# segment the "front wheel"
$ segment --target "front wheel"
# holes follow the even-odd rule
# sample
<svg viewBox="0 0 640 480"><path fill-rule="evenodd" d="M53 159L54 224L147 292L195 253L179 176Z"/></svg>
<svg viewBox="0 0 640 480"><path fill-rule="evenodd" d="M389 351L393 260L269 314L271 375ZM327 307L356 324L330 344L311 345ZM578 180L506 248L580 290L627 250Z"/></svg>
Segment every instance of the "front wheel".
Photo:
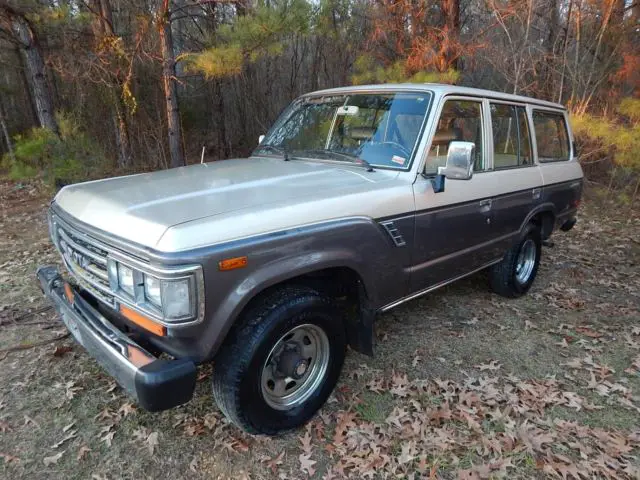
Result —
<svg viewBox="0 0 640 480"><path fill-rule="evenodd" d="M324 403L337 383L346 352L346 335L342 317L332 300L307 287L287 286L264 296L242 318L221 349L215 361L213 377L213 395L222 412L237 425L249 433L273 435L300 426L310 419Z"/></svg>
<svg viewBox="0 0 640 480"><path fill-rule="evenodd" d="M494 292L506 297L513 298L521 296L527 293L534 281L540 264L542 239L538 226L531 224L526 227L519 243L515 245L506 253L501 262L492 267L489 274L491 287Z"/></svg>

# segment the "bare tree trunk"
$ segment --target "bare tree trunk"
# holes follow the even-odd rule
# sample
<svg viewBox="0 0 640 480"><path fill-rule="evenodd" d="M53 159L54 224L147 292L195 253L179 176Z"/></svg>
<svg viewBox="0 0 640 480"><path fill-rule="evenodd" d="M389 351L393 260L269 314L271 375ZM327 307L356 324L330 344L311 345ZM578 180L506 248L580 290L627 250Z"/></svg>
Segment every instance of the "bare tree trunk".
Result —
<svg viewBox="0 0 640 480"><path fill-rule="evenodd" d="M460 35L460 0L444 0L441 5L442 11L444 18L444 26L449 36L453 36L456 44ZM458 67L458 52L453 52L451 48L444 52L444 57L443 62L440 62L443 72L451 68L457 71Z"/></svg>
<svg viewBox="0 0 640 480"><path fill-rule="evenodd" d="M116 143L118 154L118 166L122 168L130 167L132 160L128 125L126 121L125 112L117 105L122 102L117 99L114 102L113 110L114 110L113 116L116 138Z"/></svg>
<svg viewBox="0 0 640 480"><path fill-rule="evenodd" d="M229 158L230 152L229 144L227 138L226 123L227 121L225 111L224 97L222 91L222 84L221 80L215 80L214 85L214 96L217 100L216 119L218 135L218 147L219 145L218 159L222 158L223 159Z"/></svg>
<svg viewBox="0 0 640 480"><path fill-rule="evenodd" d="M15 154L13 149L13 145L8 130L6 123L3 107L0 102L0 128L5 139L7 146L9 156L13 163L15 160Z"/></svg>
<svg viewBox="0 0 640 480"><path fill-rule="evenodd" d="M19 50L24 64L26 76L39 124L57 134L59 130L55 117L50 87L47 76L47 72L37 37L29 22L23 15L6 5L0 6L8 17L13 35L19 45Z"/></svg>
<svg viewBox="0 0 640 480"><path fill-rule="evenodd" d="M123 92L123 81L118 74L114 74L113 82L117 88L117 92L108 96L112 99L111 112L114 128L118 159L117 163L120 168L128 168L132 163L131 143L129 133L129 126L127 120L127 110L122 98ZM103 39L116 36L114 26L112 9L110 0L93 0L93 9L98 18L93 24L94 35L98 41L102 41Z"/></svg>
<svg viewBox="0 0 640 480"><path fill-rule="evenodd" d="M185 159L182 141L182 135L175 77L175 60L171 27L169 7L169 0L163 0L158 15L158 28L160 37L161 49L163 61L162 80L166 105L167 123L171 163L171 168L185 166Z"/></svg>
<svg viewBox="0 0 640 480"><path fill-rule="evenodd" d="M562 103L563 92L564 88L565 74L567 63L567 56L571 25L573 5L573 0L569 0L569 4L567 18L565 34L563 49L563 58L561 70L561 74L559 86L558 91L557 103Z"/></svg>

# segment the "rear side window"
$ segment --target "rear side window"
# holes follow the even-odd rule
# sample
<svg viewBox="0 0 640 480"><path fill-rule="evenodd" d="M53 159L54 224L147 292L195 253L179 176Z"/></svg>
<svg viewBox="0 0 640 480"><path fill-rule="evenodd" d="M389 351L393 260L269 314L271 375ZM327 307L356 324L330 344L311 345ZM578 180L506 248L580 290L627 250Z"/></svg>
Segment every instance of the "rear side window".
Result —
<svg viewBox="0 0 640 480"><path fill-rule="evenodd" d="M556 113L537 111L533 110L533 120L536 139L538 157L539 161L565 161L569 160L569 144L567 128L565 122L564 115Z"/></svg>
<svg viewBox="0 0 640 480"><path fill-rule="evenodd" d="M491 111L491 116L493 139L493 149L494 169L507 168L530 165L532 164L531 157L531 144L525 107L502 104L494 104L492 103L490 107Z"/></svg>

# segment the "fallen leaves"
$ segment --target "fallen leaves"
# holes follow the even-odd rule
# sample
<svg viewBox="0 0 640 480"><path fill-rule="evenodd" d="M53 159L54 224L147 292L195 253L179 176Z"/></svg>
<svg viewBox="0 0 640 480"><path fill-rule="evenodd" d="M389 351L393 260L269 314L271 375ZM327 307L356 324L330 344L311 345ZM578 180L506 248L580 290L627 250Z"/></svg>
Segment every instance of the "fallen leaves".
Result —
<svg viewBox="0 0 640 480"><path fill-rule="evenodd" d="M62 457L66 450L64 450L52 456L44 457L43 460L44 465L47 466L54 465L58 463L58 462Z"/></svg>
<svg viewBox="0 0 640 480"><path fill-rule="evenodd" d="M158 436L158 432L151 432L147 437L145 441L146 444L149 452L151 456L153 456L158 445L159 445Z"/></svg>
<svg viewBox="0 0 640 480"><path fill-rule="evenodd" d="M383 471L392 476L404 476L417 471L428 473L426 458L448 457L450 465L457 465L461 457L473 451L479 461L457 470L458 478L509 478L516 466L513 455L524 455L537 460L536 468L550 475L569 476L575 474L587 478L607 475L607 465L616 465L618 473L634 468L627 458L640 436L633 441L623 435L608 430L592 428L564 421L553 422L544 415L550 407L580 410L602 408L588 402L578 392L565 389L563 384L554 378L523 380L511 374L498 377L485 376L501 370L502 366L496 359L487 363L475 365L481 372L480 376L471 375L462 383L443 379L411 380L402 372L392 371L390 376L364 380L367 390L391 394L396 400L393 407L382 423L366 421L351 412L340 411L335 414L335 428L332 442L325 449L334 460L330 477L371 478ZM602 365L590 354L575 360L575 366L592 370L596 384L610 382L610 389L618 391L625 386L608 381L612 370ZM299 456L300 470L307 475L316 470L312 438L307 431L299 440L303 452ZM608 457L605 461L596 454L603 451ZM561 455L559 449L579 455Z"/></svg>
<svg viewBox="0 0 640 480"><path fill-rule="evenodd" d="M310 432L311 424L307 424L307 427L304 436L299 438L303 452L298 457L300 465L300 470L310 476L314 475L316 470L313 466L318 462L311 459L312 453L312 441Z"/></svg>
<svg viewBox="0 0 640 480"><path fill-rule="evenodd" d="M111 447L112 443L114 437L116 432L113 424L109 424L104 427L100 430L100 442L104 442L107 447Z"/></svg>
<svg viewBox="0 0 640 480"><path fill-rule="evenodd" d="M77 430L72 430L65 436L60 440L51 446L50 448L55 449L59 448L62 445L66 442L77 437Z"/></svg>
<svg viewBox="0 0 640 480"><path fill-rule="evenodd" d="M82 461L89 452L91 452L91 449L85 445L84 445L79 448L76 458L77 461Z"/></svg>
<svg viewBox="0 0 640 480"><path fill-rule="evenodd" d="M24 417L24 426L32 425L37 428L40 428L39 424L34 420L32 418L25 414Z"/></svg>
<svg viewBox="0 0 640 480"><path fill-rule="evenodd" d="M119 408L118 412L122 417L126 417L132 414L136 414L136 409L133 405L132 403L126 402Z"/></svg>
<svg viewBox="0 0 640 480"><path fill-rule="evenodd" d="M74 349L69 345L60 345L56 346L53 352L53 356L58 358L62 357L67 353L71 352Z"/></svg>
<svg viewBox="0 0 640 480"><path fill-rule="evenodd" d="M267 458L263 461L266 465L271 471L274 475L278 472L279 466L283 464L283 459L285 455L284 451L281 452L281 453L276 456L272 458Z"/></svg>
<svg viewBox="0 0 640 480"><path fill-rule="evenodd" d="M5 464L5 465L14 464L20 463L20 458L16 456L9 454L4 453L0 453L0 458L2 458Z"/></svg>
<svg viewBox="0 0 640 480"><path fill-rule="evenodd" d="M498 361L492 360L489 364L485 364L475 365L474 367L479 369L482 371L488 370L490 371L494 371L499 370L502 366Z"/></svg>

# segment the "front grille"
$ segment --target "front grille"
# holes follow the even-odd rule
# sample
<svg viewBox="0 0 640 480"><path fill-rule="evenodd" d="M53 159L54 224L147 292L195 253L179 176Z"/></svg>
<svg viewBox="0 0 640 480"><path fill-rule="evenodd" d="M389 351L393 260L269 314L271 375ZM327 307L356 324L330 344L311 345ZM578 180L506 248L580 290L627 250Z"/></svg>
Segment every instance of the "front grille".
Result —
<svg viewBox="0 0 640 480"><path fill-rule="evenodd" d="M111 291L107 270L107 250L99 245L101 244L63 221L59 217L54 215L51 222L52 236L57 248L61 254L66 267L78 282L100 300L109 305L114 306L114 297Z"/></svg>

